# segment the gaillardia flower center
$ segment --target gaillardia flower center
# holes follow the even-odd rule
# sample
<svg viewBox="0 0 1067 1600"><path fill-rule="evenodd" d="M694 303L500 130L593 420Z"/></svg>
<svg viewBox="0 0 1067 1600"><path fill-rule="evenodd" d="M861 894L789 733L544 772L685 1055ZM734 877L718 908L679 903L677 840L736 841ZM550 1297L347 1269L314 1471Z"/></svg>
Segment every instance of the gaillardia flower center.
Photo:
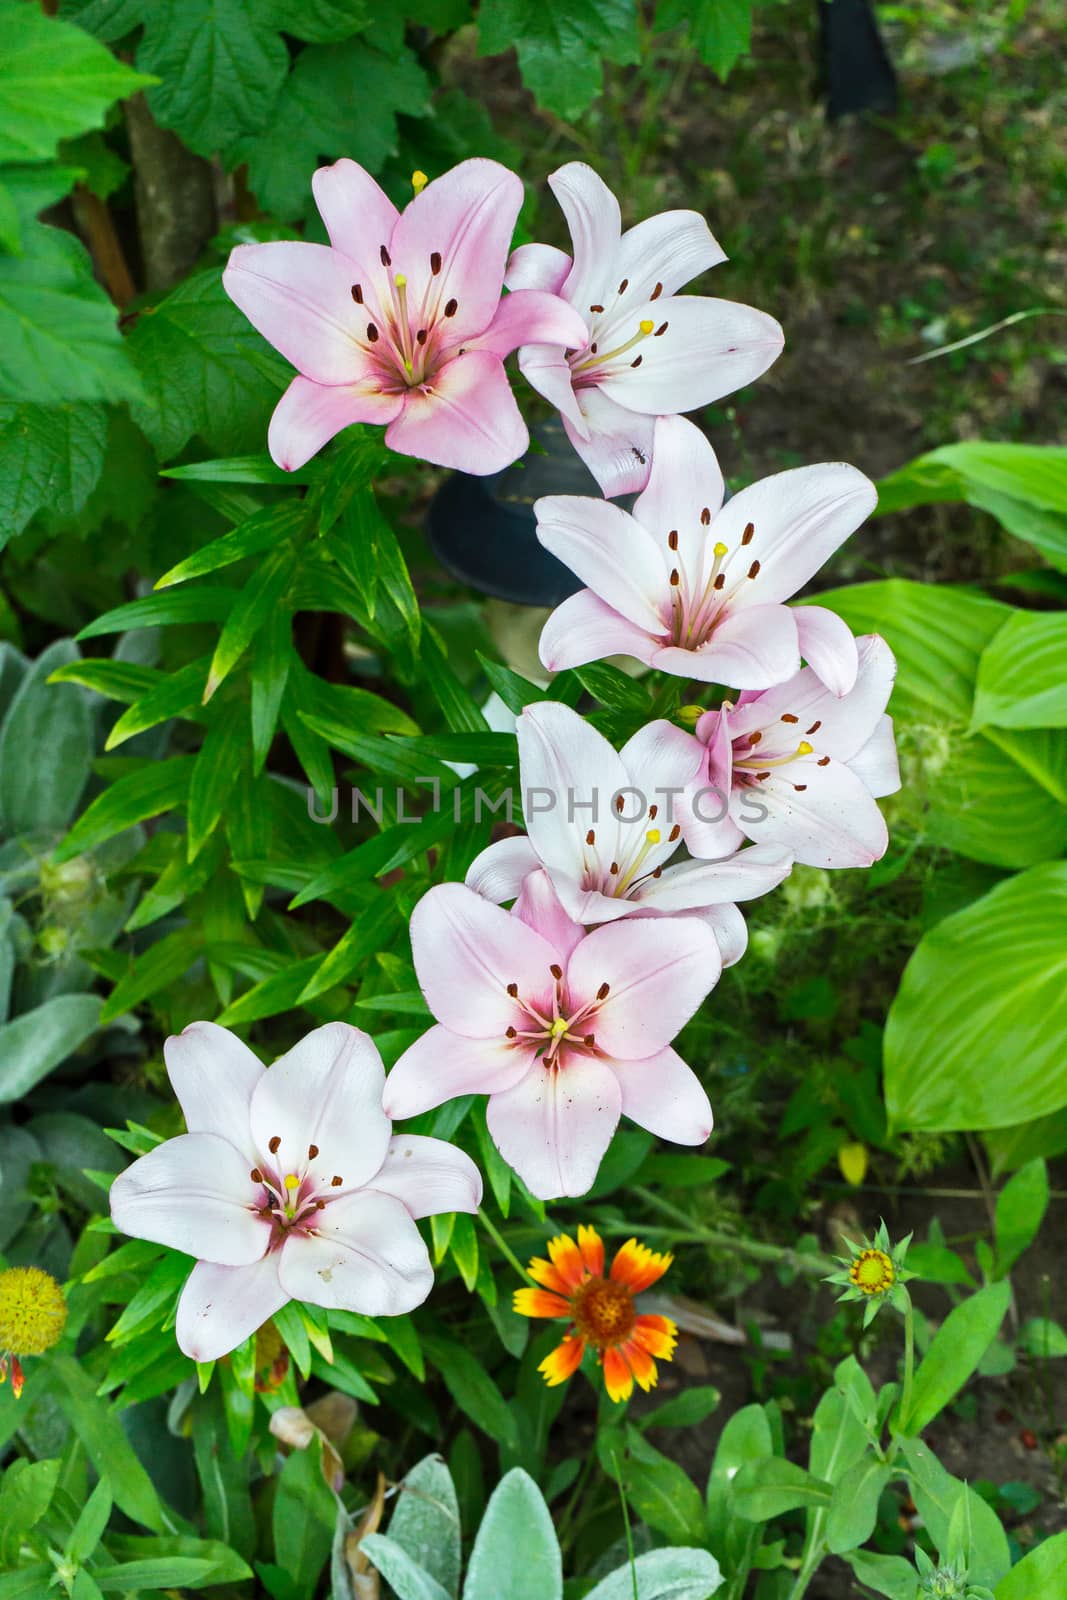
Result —
<svg viewBox="0 0 1067 1600"><path fill-rule="evenodd" d="M594 1276L578 1290L572 1301L573 1320L578 1335L601 1350L627 1339L633 1330L635 1319L634 1299L631 1289L625 1284Z"/></svg>
<svg viewBox="0 0 1067 1600"><path fill-rule="evenodd" d="M50 1274L36 1267L16 1267L0 1272L0 1351L20 1356L42 1354L55 1345L62 1335L67 1319L67 1306L60 1286Z"/></svg>
<svg viewBox="0 0 1067 1600"><path fill-rule="evenodd" d="M854 1259L849 1271L850 1282L865 1295L872 1296L886 1293L896 1281L896 1273L892 1260L885 1252L874 1249L867 1249Z"/></svg>

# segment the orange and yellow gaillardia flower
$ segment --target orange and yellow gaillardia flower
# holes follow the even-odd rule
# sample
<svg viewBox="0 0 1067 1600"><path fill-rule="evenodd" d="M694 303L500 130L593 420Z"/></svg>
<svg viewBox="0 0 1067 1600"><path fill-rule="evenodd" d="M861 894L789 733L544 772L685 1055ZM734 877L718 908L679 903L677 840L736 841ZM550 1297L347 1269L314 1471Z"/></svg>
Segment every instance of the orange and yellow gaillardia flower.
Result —
<svg viewBox="0 0 1067 1600"><path fill-rule="evenodd" d="M659 1280L672 1264L672 1255L655 1253L632 1238L618 1249L605 1277L605 1246L593 1227L579 1226L577 1241L563 1234L547 1242L549 1259L535 1258L529 1262L529 1274L540 1287L516 1290L513 1309L524 1316L568 1319L572 1325L560 1343L538 1367L550 1387L568 1380L579 1367L587 1347L592 1348L603 1371L608 1397L617 1402L630 1398L635 1380L646 1392L658 1382L656 1360L671 1360L677 1340L677 1325L668 1317L637 1312L635 1296Z"/></svg>

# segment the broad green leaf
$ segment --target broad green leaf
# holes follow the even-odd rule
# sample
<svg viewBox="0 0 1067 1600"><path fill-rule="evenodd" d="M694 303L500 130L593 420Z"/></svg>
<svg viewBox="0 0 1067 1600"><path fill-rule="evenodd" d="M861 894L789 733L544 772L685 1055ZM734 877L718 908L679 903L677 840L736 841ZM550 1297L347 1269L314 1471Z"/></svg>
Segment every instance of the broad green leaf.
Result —
<svg viewBox="0 0 1067 1600"><path fill-rule="evenodd" d="M38 1461L28 1461L23 1458L17 1458L5 1467L0 1486L0 1558L7 1567L15 1564L25 1534L38 1523L47 1511L56 1488L62 1463L58 1458Z"/></svg>
<svg viewBox="0 0 1067 1600"><path fill-rule="evenodd" d="M653 1446L632 1427L627 1430L625 1455L618 1462L626 1497L638 1517L673 1543L693 1543L703 1535L704 1511L701 1493L681 1466Z"/></svg>
<svg viewBox="0 0 1067 1600"><path fill-rule="evenodd" d="M988 864L1023 869L1062 855L1067 848L1067 798L1062 792L1062 775L1067 764L1067 732L1036 730L1025 734L993 728L966 738L950 733L942 767L936 734L931 742L935 763L927 798L926 831L929 841Z"/></svg>
<svg viewBox="0 0 1067 1600"><path fill-rule="evenodd" d="M1067 512L1067 447L980 441L971 441L939 447L926 458L957 472L965 481L1046 509Z"/></svg>
<svg viewBox="0 0 1067 1600"><path fill-rule="evenodd" d="M1005 1128L985 1131L982 1138L991 1157L994 1177L1016 1169L1032 1160L1040 1158L1048 1159L1067 1152L1067 1106L1061 1111Z"/></svg>
<svg viewBox="0 0 1067 1600"><path fill-rule="evenodd" d="M864 1544L871 1537L877 1522L879 1497L893 1475L893 1469L872 1457L855 1462L845 1473L836 1485L826 1521L826 1547L833 1553L842 1554Z"/></svg>
<svg viewBox="0 0 1067 1600"><path fill-rule="evenodd" d="M913 1436L919 1435L949 1403L972 1376L1000 1328L1010 1300L1010 1286L1003 1282L989 1285L954 1308L939 1328L916 1372L907 1411L901 1410L897 1426L901 1434Z"/></svg>
<svg viewBox="0 0 1067 1600"><path fill-rule="evenodd" d="M718 1408L722 1397L719 1389L709 1385L695 1385L684 1389L676 1396L635 1420L642 1433L651 1428L668 1427L690 1427L702 1422Z"/></svg>
<svg viewBox="0 0 1067 1600"><path fill-rule="evenodd" d="M93 801L74 825L54 855L54 863L60 864L94 848L136 824L184 804L187 796L195 758L187 755L148 765L117 779Z"/></svg>
<svg viewBox="0 0 1067 1600"><path fill-rule="evenodd" d="M454 1597L458 1591L461 1559L459 1509L452 1477L441 1456L431 1455L424 1458L404 1476L389 1525L389 1537L438 1582L447 1594Z"/></svg>
<svg viewBox="0 0 1067 1600"><path fill-rule="evenodd" d="M148 399L134 407L134 417L162 459L172 458L197 434L213 448L228 454L261 444L270 412L292 370L274 353L225 293L218 270L212 269L188 276L165 299L141 312L127 342L131 354L142 375Z"/></svg>
<svg viewBox="0 0 1067 1600"><path fill-rule="evenodd" d="M562 1600L563 1588L561 1555L552 1520L540 1490L527 1473L517 1467L505 1475L491 1496L471 1551L462 1600L499 1600L503 1594L510 1600Z"/></svg>
<svg viewBox="0 0 1067 1600"><path fill-rule="evenodd" d="M0 401L0 548L44 508L56 516L73 517L80 511L99 480L104 463L108 430L107 414L101 406L87 403L47 406Z"/></svg>
<svg viewBox="0 0 1067 1600"><path fill-rule="evenodd" d="M1067 573L1067 512L1044 509L980 485L969 485L966 490L967 501L974 507L989 512L1010 534L1034 547L1058 573Z"/></svg>
<svg viewBox="0 0 1067 1600"><path fill-rule="evenodd" d="M128 67L80 29L46 16L40 9L17 0L0 0L0 35L4 40L4 70L0 82L0 162L44 161L54 156L58 141L104 124L105 111L111 104L153 81Z"/></svg>
<svg viewBox="0 0 1067 1600"><path fill-rule="evenodd" d="M518 1430L514 1413L481 1362L464 1345L437 1335L422 1339L424 1351L440 1372L456 1405L485 1433L506 1448L518 1449Z"/></svg>
<svg viewBox="0 0 1067 1600"><path fill-rule="evenodd" d="M859 1580L878 1595L885 1596L887 1600L916 1600L918 1585L917 1573L913 1565L902 1557L883 1555L863 1550L846 1553L843 1557Z"/></svg>
<svg viewBox="0 0 1067 1600"><path fill-rule="evenodd" d="M1053 1113L1067 1104L1067 1082L1060 1039L1048 1023L1060 1006L1067 969L1067 862L1037 866L998 886L969 907L945 919L924 936L908 964L890 1011L885 1036L885 1091L890 1118L897 1128L930 1130L997 1128Z"/></svg>
<svg viewBox="0 0 1067 1600"><path fill-rule="evenodd" d="M219 152L228 156L239 138L268 124L288 69L288 53L278 30L282 21L280 10L262 0L154 0L145 10L146 30L137 54L138 67L162 80L147 96L155 118L163 126L175 130L188 148L208 158Z"/></svg>
<svg viewBox="0 0 1067 1600"><path fill-rule="evenodd" d="M751 1523L735 1515L731 1501L732 1485L740 1469L747 1464L759 1462L772 1457L774 1445L767 1414L761 1405L753 1404L740 1409L727 1420L715 1451L706 1490L707 1545L729 1573L747 1569L756 1540Z"/></svg>
<svg viewBox="0 0 1067 1600"><path fill-rule="evenodd" d="M996 1271L998 1277L1005 1277L1036 1236L1046 1213L1050 1196L1048 1174L1044 1160L1037 1159L1024 1166L1009 1179L997 1197L995 1219Z"/></svg>
<svg viewBox="0 0 1067 1600"><path fill-rule="evenodd" d="M1035 1318L1027 1321L1020 1327L1017 1337L1018 1347L1029 1355L1040 1360L1067 1356L1067 1332L1059 1323L1043 1318Z"/></svg>
<svg viewBox="0 0 1067 1600"><path fill-rule="evenodd" d="M448 1600L449 1592L402 1547L390 1537L372 1533L361 1538L359 1549L370 1559L400 1600Z"/></svg>
<svg viewBox="0 0 1067 1600"><path fill-rule="evenodd" d="M70 640L57 640L38 657L23 679L0 728L0 826L9 835L44 830L59 832L70 821L89 776L94 744L94 732L88 696L75 685L50 685L47 680L54 670L78 658L77 648Z"/></svg>
<svg viewBox="0 0 1067 1600"><path fill-rule="evenodd" d="M865 1453L867 1448L867 1431L841 1388L835 1386L823 1395L814 1413L812 1437L809 1452L809 1469L814 1477L836 1485Z"/></svg>
<svg viewBox="0 0 1067 1600"><path fill-rule="evenodd" d="M750 49L753 0L660 0L656 15L656 28L665 30L684 24L688 30L689 39L703 61L724 81L737 61Z"/></svg>
<svg viewBox="0 0 1067 1600"><path fill-rule="evenodd" d="M791 1462L777 1457L771 1457L764 1460L750 1462L740 1468L733 1480L731 1496L732 1505L737 1514L753 1522L763 1522L792 1510L807 1507L824 1508L829 1506L833 1491L831 1485Z"/></svg>
<svg viewBox="0 0 1067 1600"><path fill-rule="evenodd" d="M541 106L569 121L586 109L602 90L602 59L624 64L636 62L640 55L634 0L484 0L479 9L479 52L490 56L515 47L523 80Z"/></svg>
<svg viewBox="0 0 1067 1600"><path fill-rule="evenodd" d="M426 112L429 83L414 54L405 48L396 56L383 54L356 38L341 43L312 45L301 52L282 89L264 132L239 144L239 156L248 162L250 183L262 207L280 216L293 219L307 212L310 199L310 176L323 157L349 156L370 170L377 172L397 147L396 116L401 113L418 116ZM352 84L360 85L359 95L352 94Z"/></svg>
<svg viewBox="0 0 1067 1600"><path fill-rule="evenodd" d="M586 1600L634 1600L634 1578L636 1574L638 1600L709 1600L721 1586L723 1578L716 1560L705 1549L683 1548L653 1550L637 1556L632 1565L628 1562L599 1582L586 1596Z"/></svg>
<svg viewBox="0 0 1067 1600"><path fill-rule="evenodd" d="M336 1512L336 1498L323 1477L321 1441L314 1439L307 1449L293 1451L286 1460L279 1478L273 1509L272 1522L276 1560L284 1571L294 1579L300 1594L314 1594L321 1571L329 1558Z"/></svg>
<svg viewBox="0 0 1067 1600"><path fill-rule="evenodd" d="M1008 1538L993 1508L972 1488L947 1472L928 1447L918 1439L904 1438L901 1443L908 1468L913 1499L935 1546L941 1552L948 1552L952 1527L961 1500L965 1502L964 1513L971 1529L972 1547L967 1558L970 1582L994 1588L1009 1568L1011 1559Z"/></svg>
<svg viewBox="0 0 1067 1600"><path fill-rule="evenodd" d="M116 1504L135 1521L154 1530L163 1531L164 1515L157 1492L132 1447L113 1407L96 1395L94 1382L70 1353L52 1351L48 1358L48 1381L51 1390L101 1477L108 1482Z"/></svg>
<svg viewBox="0 0 1067 1600"><path fill-rule="evenodd" d="M976 728L989 723L1008 728L1067 727L1067 613L1050 614L1017 612L1006 622L983 652L979 665L972 722Z"/></svg>
<svg viewBox="0 0 1067 1600"><path fill-rule="evenodd" d="M995 1600L1043 1600L1061 1592L1067 1592L1067 1532L1060 1532L1046 1539L1030 1552L1000 1580L995 1589Z"/></svg>
<svg viewBox="0 0 1067 1600"><path fill-rule="evenodd" d="M0 1026L0 1104L12 1103L22 1098L43 1078L61 1064L98 1029L102 1003L97 995L67 994L52 997L39 1006Z"/></svg>

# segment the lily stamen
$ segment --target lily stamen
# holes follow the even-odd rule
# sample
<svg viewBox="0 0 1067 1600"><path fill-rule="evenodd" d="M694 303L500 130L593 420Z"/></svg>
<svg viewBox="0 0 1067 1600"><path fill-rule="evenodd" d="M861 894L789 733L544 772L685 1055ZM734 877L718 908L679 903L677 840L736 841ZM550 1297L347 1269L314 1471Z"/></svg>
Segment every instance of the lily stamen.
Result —
<svg viewBox="0 0 1067 1600"><path fill-rule="evenodd" d="M606 363L626 354L654 332L655 322L649 318L640 322L638 331L630 340L610 351L597 355L572 368L574 375L596 367L601 367Z"/></svg>

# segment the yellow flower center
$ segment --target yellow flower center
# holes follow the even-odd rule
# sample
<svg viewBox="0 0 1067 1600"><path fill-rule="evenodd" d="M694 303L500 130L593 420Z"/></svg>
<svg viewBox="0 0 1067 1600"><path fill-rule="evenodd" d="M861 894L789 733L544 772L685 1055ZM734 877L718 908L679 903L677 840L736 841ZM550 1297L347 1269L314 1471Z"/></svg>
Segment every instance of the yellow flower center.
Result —
<svg viewBox="0 0 1067 1600"><path fill-rule="evenodd" d="M67 1319L67 1306L59 1284L47 1273L37 1267L16 1267L0 1272L0 1350L19 1355L40 1355L55 1345L62 1335Z"/></svg>
<svg viewBox="0 0 1067 1600"><path fill-rule="evenodd" d="M870 1296L884 1294L892 1287L896 1279L896 1273L892 1260L887 1254L879 1250L869 1249L862 1252L852 1263L849 1274L851 1283L864 1294Z"/></svg>
<svg viewBox="0 0 1067 1600"><path fill-rule="evenodd" d="M578 1334L602 1350L626 1339L633 1329L635 1318L632 1292L628 1286L609 1279L595 1277L590 1279L578 1289L572 1302L574 1321Z"/></svg>

